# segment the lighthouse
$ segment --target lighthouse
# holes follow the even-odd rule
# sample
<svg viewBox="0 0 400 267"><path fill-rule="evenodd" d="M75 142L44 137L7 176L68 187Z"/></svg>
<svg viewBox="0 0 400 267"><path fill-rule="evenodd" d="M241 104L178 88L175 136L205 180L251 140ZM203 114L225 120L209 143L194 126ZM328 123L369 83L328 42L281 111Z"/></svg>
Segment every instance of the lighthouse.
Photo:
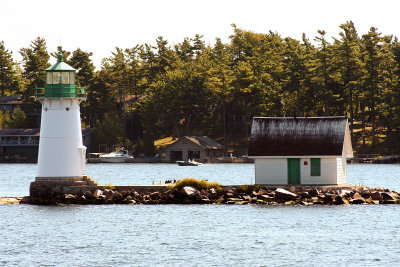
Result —
<svg viewBox="0 0 400 267"><path fill-rule="evenodd" d="M86 88L80 88L76 87L76 70L64 62L61 54L59 54L57 63L46 69L46 83L44 88L37 88L35 94L35 99L41 102L42 106L40 135L36 181L31 183L30 192L31 196L48 197L61 193L63 186L81 185L86 183L86 148L83 144L80 114L80 103L86 99Z"/></svg>

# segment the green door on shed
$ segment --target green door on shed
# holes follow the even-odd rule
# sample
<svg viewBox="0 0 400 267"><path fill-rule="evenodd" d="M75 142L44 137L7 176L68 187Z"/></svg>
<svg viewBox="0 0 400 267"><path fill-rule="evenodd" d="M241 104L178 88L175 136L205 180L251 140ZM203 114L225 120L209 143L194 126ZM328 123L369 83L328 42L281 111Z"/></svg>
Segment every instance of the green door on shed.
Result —
<svg viewBox="0 0 400 267"><path fill-rule="evenodd" d="M300 159L298 158L289 158L287 159L288 171L288 184L300 184Z"/></svg>

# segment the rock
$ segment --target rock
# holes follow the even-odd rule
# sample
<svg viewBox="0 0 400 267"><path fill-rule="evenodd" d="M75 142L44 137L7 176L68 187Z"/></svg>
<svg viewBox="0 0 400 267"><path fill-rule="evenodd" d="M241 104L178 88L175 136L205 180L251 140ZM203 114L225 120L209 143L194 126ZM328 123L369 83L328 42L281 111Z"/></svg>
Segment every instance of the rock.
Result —
<svg viewBox="0 0 400 267"><path fill-rule="evenodd" d="M139 197L141 195L139 193L134 190L131 190L130 193L131 196L135 198Z"/></svg>
<svg viewBox="0 0 400 267"><path fill-rule="evenodd" d="M382 200L381 192L377 191L373 191L371 194L371 199L374 200Z"/></svg>
<svg viewBox="0 0 400 267"><path fill-rule="evenodd" d="M294 186L290 186L289 191L293 193L297 192L296 191L296 187Z"/></svg>
<svg viewBox="0 0 400 267"><path fill-rule="evenodd" d="M343 189L339 189L337 192L339 196L343 197L346 196L351 196L353 192L349 190Z"/></svg>
<svg viewBox="0 0 400 267"><path fill-rule="evenodd" d="M209 194L216 194L217 192L215 188L210 188L208 191Z"/></svg>
<svg viewBox="0 0 400 267"><path fill-rule="evenodd" d="M186 186L181 189L181 193L185 196L191 196L195 194L199 194L199 191L195 188L191 186Z"/></svg>
<svg viewBox="0 0 400 267"><path fill-rule="evenodd" d="M149 194L149 197L153 200L158 200L162 197L161 196L160 192L156 191L157 192L153 192Z"/></svg>
<svg viewBox="0 0 400 267"><path fill-rule="evenodd" d="M369 199L371 197L371 193L368 191L363 191L361 194L361 196L365 199Z"/></svg>
<svg viewBox="0 0 400 267"><path fill-rule="evenodd" d="M281 188L277 188L275 191L275 199L278 200L295 200L297 196L297 195L293 193Z"/></svg>
<svg viewBox="0 0 400 267"><path fill-rule="evenodd" d="M316 197L320 193L318 189L314 188L311 188L308 192L309 195L313 197Z"/></svg>
<svg viewBox="0 0 400 267"><path fill-rule="evenodd" d="M103 193L103 191L99 189L96 189L93 194L93 195L95 198L99 198Z"/></svg>
<svg viewBox="0 0 400 267"><path fill-rule="evenodd" d="M227 198L231 198L235 196L234 195L232 192L226 192L225 195Z"/></svg>
<svg viewBox="0 0 400 267"><path fill-rule="evenodd" d="M342 205L346 203L342 196L338 196L340 195L336 196L334 201L333 202L334 205Z"/></svg>
<svg viewBox="0 0 400 267"><path fill-rule="evenodd" d="M329 193L327 193L323 199L324 203L329 204L330 204L335 200L335 196Z"/></svg>
<svg viewBox="0 0 400 267"><path fill-rule="evenodd" d="M113 191L109 189L104 189L103 194L106 196L112 193L113 193Z"/></svg>
<svg viewBox="0 0 400 267"><path fill-rule="evenodd" d="M357 191L355 194L354 192L353 199L360 199L364 200L364 199Z"/></svg>
<svg viewBox="0 0 400 267"><path fill-rule="evenodd" d="M395 200L395 197L389 192L381 192L382 199L385 200Z"/></svg>
<svg viewBox="0 0 400 267"><path fill-rule="evenodd" d="M91 200L95 199L95 198L94 194L89 191L86 191L84 194L85 198L89 200Z"/></svg>
<svg viewBox="0 0 400 267"><path fill-rule="evenodd" d="M131 200L132 202L133 198L133 197L129 195L125 197L124 197L122 201L122 202L126 203L130 203Z"/></svg>
<svg viewBox="0 0 400 267"><path fill-rule="evenodd" d="M123 196L120 192L116 191L115 190L113 198L115 201L119 201L123 199Z"/></svg>
<svg viewBox="0 0 400 267"><path fill-rule="evenodd" d="M365 204L365 200L362 198L358 198L354 199L351 201L349 202L352 204ZM356 194L358 194L357 192Z"/></svg>
<svg viewBox="0 0 400 267"><path fill-rule="evenodd" d="M310 198L311 197L309 193L307 192L302 192L301 191L300 196L302 199Z"/></svg>
<svg viewBox="0 0 400 267"><path fill-rule="evenodd" d="M75 199L78 197L76 195L70 194L65 194L64 197L66 199Z"/></svg>
<svg viewBox="0 0 400 267"><path fill-rule="evenodd" d="M269 192L263 189L260 189L258 192L254 191L253 191L251 195L254 196L259 196L265 194L266 194Z"/></svg>
<svg viewBox="0 0 400 267"><path fill-rule="evenodd" d="M251 199L252 199L249 195L245 195L241 197L244 198L242 199L249 201Z"/></svg>

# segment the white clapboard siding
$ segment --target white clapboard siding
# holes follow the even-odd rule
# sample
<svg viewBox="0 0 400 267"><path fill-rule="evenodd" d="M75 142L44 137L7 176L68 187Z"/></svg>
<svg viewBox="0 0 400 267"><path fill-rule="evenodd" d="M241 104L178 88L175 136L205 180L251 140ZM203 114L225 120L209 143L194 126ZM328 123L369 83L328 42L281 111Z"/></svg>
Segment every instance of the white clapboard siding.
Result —
<svg viewBox="0 0 400 267"><path fill-rule="evenodd" d="M336 158L321 158L321 176L311 176L310 170L309 166L304 166L304 160L308 160L308 164L310 165L310 159L303 159L301 161L302 166L301 167L301 184L337 184L337 167Z"/></svg>
<svg viewBox="0 0 400 267"><path fill-rule="evenodd" d="M287 159L285 158L283 159L255 159L255 184L288 184L287 171Z"/></svg>

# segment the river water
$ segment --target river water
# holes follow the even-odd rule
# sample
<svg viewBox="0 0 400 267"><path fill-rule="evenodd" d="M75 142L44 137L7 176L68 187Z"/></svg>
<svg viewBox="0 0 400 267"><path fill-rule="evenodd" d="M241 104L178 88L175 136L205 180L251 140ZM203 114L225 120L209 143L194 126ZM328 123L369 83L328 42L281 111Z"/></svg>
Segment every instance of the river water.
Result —
<svg viewBox="0 0 400 267"><path fill-rule="evenodd" d="M400 266L400 205L314 206L275 206L187 205L124 205L56 206L0 205L0 266L197 266L322 266L326 265L345 266ZM87 173L102 184L111 183L117 185L152 184L161 180L193 177L228 184L251 184L254 180L254 164L214 164L197 167L180 167L173 164L88 164ZM368 186L380 186L400 191L400 165L349 164L348 169L348 179L350 184L364 184ZM0 196L23 196L29 194L29 183L35 178L36 164L0 164Z"/></svg>

